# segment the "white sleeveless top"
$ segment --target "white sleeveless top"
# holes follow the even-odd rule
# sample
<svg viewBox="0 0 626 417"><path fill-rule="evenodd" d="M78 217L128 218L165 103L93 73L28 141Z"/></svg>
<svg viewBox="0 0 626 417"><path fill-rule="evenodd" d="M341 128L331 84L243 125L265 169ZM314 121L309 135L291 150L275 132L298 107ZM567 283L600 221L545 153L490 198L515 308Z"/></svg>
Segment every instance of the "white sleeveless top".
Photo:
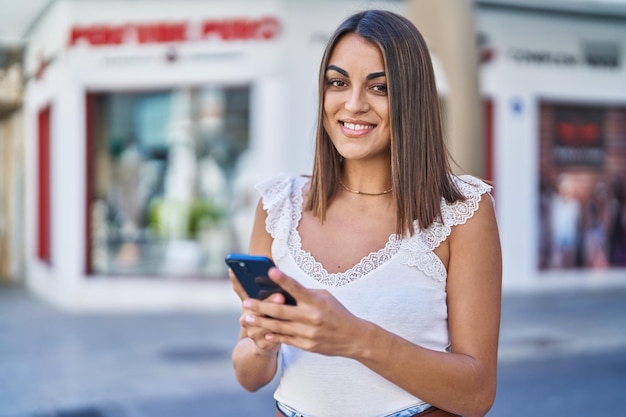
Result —
<svg viewBox="0 0 626 417"><path fill-rule="evenodd" d="M442 198L441 207L443 221L437 221L426 230L420 231L415 222L416 234L400 240L392 234L384 247L368 255L352 268L342 273L330 273L309 253L302 249L300 236L297 229L303 210L303 188L309 181L308 177L282 174L256 186L267 214L266 229L272 236L272 257L277 267L305 287L326 289L353 314L400 336L417 345L437 351L447 351L450 345L447 319L446 286L447 271L433 250L448 237L453 226L465 223L477 209L482 195L492 187L469 175L453 178L466 200L449 204ZM355 360L342 357L331 357L305 351L283 344L280 352L282 373L279 385L274 395L275 399L306 416L317 417L348 417L383 416L424 402L395 385Z"/></svg>

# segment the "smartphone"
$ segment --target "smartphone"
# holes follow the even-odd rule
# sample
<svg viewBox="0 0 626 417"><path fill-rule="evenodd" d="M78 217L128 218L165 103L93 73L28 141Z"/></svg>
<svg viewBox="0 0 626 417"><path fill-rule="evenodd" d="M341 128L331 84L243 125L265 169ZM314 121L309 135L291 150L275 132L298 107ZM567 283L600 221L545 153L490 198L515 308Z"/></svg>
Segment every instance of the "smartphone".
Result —
<svg viewBox="0 0 626 417"><path fill-rule="evenodd" d="M249 297L262 300L275 293L279 292L283 294L288 305L296 305L296 299L275 283L268 277L268 272L270 268L275 266L272 260L268 257L251 255L236 253L231 253L226 256L225 261L226 265L231 269Z"/></svg>

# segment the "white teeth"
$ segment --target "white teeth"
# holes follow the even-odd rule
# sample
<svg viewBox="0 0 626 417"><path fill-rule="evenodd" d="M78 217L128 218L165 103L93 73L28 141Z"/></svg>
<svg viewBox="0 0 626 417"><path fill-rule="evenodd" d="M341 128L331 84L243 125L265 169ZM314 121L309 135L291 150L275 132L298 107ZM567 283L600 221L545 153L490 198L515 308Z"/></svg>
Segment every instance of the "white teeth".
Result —
<svg viewBox="0 0 626 417"><path fill-rule="evenodd" d="M352 130L363 130L367 129L371 127L370 125L365 125L349 123L344 122L344 126L349 129Z"/></svg>

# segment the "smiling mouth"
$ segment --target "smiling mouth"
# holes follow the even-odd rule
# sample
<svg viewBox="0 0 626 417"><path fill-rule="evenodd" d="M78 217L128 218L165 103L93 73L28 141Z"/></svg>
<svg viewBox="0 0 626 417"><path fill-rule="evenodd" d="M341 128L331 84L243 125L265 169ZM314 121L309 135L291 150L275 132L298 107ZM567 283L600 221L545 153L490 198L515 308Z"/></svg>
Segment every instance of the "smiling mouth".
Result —
<svg viewBox="0 0 626 417"><path fill-rule="evenodd" d="M376 127L376 125L368 124L353 123L345 122L341 122L342 126L347 129L354 131L365 131L370 130Z"/></svg>

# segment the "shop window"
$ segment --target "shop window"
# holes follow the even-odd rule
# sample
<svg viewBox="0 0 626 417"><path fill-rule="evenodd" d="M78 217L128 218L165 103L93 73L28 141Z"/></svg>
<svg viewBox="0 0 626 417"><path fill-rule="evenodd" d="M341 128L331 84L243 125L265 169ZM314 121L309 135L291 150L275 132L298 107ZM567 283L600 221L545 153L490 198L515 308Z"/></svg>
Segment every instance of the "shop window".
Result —
<svg viewBox="0 0 626 417"><path fill-rule="evenodd" d="M166 277L194 277L198 278L225 277L224 255L231 250L238 249L238 237L232 223L239 207L233 205L233 184L239 173L238 163L249 147L250 87L246 86L210 86L168 91L89 93L87 97L87 154L88 173L87 270L89 274L102 275Z"/></svg>
<svg viewBox="0 0 626 417"><path fill-rule="evenodd" d="M553 102L545 101L540 106L539 141L539 180L538 269L600 269L626 267L626 106Z"/></svg>

